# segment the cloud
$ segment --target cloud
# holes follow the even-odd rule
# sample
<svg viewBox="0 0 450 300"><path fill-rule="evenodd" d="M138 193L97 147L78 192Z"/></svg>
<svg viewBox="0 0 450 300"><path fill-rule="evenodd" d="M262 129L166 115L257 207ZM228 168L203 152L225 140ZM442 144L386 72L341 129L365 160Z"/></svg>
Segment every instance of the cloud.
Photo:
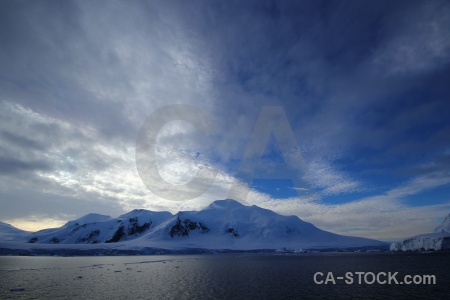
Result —
<svg viewBox="0 0 450 300"><path fill-rule="evenodd" d="M418 2L418 7L414 5L401 12L400 16L397 15L389 21L387 29L390 33L391 37L374 52L374 64L382 67L388 75L407 75L413 73L422 73L442 69L450 62L448 54L450 47L450 42L447 37L450 33L450 6L444 1Z"/></svg>
<svg viewBox="0 0 450 300"><path fill-rule="evenodd" d="M344 172L337 169L330 163L322 159L322 160L311 161L307 163L309 176L311 179L311 183L315 188L319 190L321 194L328 195L335 195L345 193L351 193L363 190L363 185L357 180L350 178L350 176Z"/></svg>
<svg viewBox="0 0 450 300"><path fill-rule="evenodd" d="M21 186L26 187L26 178L13 177L12 169L28 169L34 173L29 176L49 182L54 195L72 194L81 197L96 197L89 200L93 208L100 199L110 199L124 207L143 206L151 195L142 183L135 169L134 153L137 131L144 120L153 110L168 103L191 102L204 109L208 107L208 62L198 54L175 20L163 20L152 5L115 3L101 8L102 15L92 14L93 10L99 10L98 4L69 3L48 7L47 3L22 7L18 4L4 3L8 14L2 20L10 30L1 34L11 42L3 44L1 60L3 66L2 79L2 126L1 145L5 155L3 164L11 182L21 182ZM27 189L32 190L49 189L47 185L40 186L29 183ZM18 20L10 17L15 15L19 15ZM8 190L6 182L3 187Z"/></svg>
<svg viewBox="0 0 450 300"><path fill-rule="evenodd" d="M45 164L45 163L38 161L27 161L15 160L9 157L8 158L4 158L0 157L0 174L12 174L23 171L27 171L31 170L32 171L47 170L51 167L50 166Z"/></svg>
<svg viewBox="0 0 450 300"><path fill-rule="evenodd" d="M262 107L278 105L283 108L298 144L300 154L287 160L305 183L304 197L281 201L252 190L247 202L260 204L284 213L295 214L329 230L375 237L401 236L430 227L429 218L436 218L443 204L413 208L408 205L408 197L447 184L448 152L448 61L448 4L444 2L400 2L393 6L387 2L324 3L315 1L222 3L146 2L32 2L3 1L0 5L0 124L1 204L7 208L0 212L0 218L23 220L33 216L58 220L94 211L115 216L137 207L159 210L199 209L215 199L226 198L232 182L237 182L243 191L251 191L237 172ZM213 120L215 129L210 135L203 135L185 122L167 123L158 136L157 158L160 175L169 182L181 185L189 182L200 168L210 168L218 171L215 181L204 195L190 201L176 202L160 198L145 187L136 169L135 148L138 132L146 118L163 106L176 103L189 104L199 108ZM320 200L365 193L369 189L376 197L338 204ZM382 176L393 178L390 187L381 186ZM392 233L382 229L382 224L391 224ZM412 230L405 227L408 222L415 222ZM424 212L422 219L417 216L421 208Z"/></svg>
<svg viewBox="0 0 450 300"><path fill-rule="evenodd" d="M389 190L386 193L340 204L324 204L317 195L307 198L292 198L285 200L272 199L266 195L253 192L249 195L250 202L286 215L296 215L304 220L312 223L322 229L341 234L367 237L384 240L394 240L419 234L432 232L434 228L445 216L450 207L450 201L439 204L429 204L418 206L410 206L406 200L408 196L417 195L426 190L450 184L450 176L439 178L431 176L420 176Z"/></svg>

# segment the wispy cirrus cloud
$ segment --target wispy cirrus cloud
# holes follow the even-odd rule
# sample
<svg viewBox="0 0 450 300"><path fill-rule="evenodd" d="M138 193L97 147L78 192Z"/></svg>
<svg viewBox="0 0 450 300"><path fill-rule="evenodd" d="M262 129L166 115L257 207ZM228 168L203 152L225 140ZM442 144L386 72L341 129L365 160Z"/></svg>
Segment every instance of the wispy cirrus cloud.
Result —
<svg viewBox="0 0 450 300"><path fill-rule="evenodd" d="M250 198L251 202L287 215L294 214L306 221L311 222L320 228L333 232L346 235L371 237L376 239L393 240L399 239L422 233L432 232L445 215L445 211L450 210L450 203L435 204L431 203L423 206L410 206L406 197L419 194L424 191L440 186L444 186L450 184L450 176L445 178L419 177L392 189L383 194L345 203L332 205L323 203L317 195L307 198L293 198L281 201L274 199L262 194L252 193Z"/></svg>
<svg viewBox="0 0 450 300"><path fill-rule="evenodd" d="M322 194L327 195L336 195L344 193L351 193L359 191L365 188L359 180L353 179L345 172L340 170L330 162L328 162L322 159L323 160L318 160L312 161L307 164L309 176L311 180L311 184Z"/></svg>

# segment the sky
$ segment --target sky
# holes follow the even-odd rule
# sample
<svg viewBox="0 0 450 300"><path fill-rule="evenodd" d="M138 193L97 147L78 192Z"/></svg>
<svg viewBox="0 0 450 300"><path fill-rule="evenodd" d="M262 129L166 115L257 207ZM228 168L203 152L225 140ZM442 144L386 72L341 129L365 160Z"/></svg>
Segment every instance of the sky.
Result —
<svg viewBox="0 0 450 300"><path fill-rule="evenodd" d="M161 211L200 210L216 199L234 198L247 205L257 205L285 215L295 215L327 231L388 241L432 231L450 211L450 3L446 1L41 1L7 1L0 1L0 220L30 231L57 226L91 212L115 216L137 208Z"/></svg>

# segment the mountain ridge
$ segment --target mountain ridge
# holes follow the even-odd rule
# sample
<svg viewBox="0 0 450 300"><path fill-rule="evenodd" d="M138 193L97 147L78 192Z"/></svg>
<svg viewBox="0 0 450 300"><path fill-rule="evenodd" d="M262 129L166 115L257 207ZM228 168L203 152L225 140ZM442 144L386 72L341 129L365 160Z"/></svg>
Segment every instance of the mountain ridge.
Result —
<svg viewBox="0 0 450 300"><path fill-rule="evenodd" d="M267 209L256 206L247 206L235 200L226 199L214 201L204 209L197 211L181 211L175 214L168 212L155 212L143 209L136 209L115 218L109 216L91 213L74 220L69 221L61 227L41 230L20 238L15 241L31 244L75 245L80 244L108 244L112 247L121 245L137 247L155 247L169 249L194 248L211 249L233 249L240 250L289 248L294 249L307 248L382 246L387 243L370 239L340 235L322 230L310 223L306 222L295 216L284 216Z"/></svg>
<svg viewBox="0 0 450 300"><path fill-rule="evenodd" d="M30 232L17 228L7 223L3 222L0 221L0 235L3 240L12 241L23 238L27 237Z"/></svg>

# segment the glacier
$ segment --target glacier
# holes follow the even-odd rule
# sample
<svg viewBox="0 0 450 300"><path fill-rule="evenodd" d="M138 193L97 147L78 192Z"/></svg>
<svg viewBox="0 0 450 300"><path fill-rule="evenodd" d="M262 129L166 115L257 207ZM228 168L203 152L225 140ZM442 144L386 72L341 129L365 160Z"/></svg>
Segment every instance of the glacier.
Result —
<svg viewBox="0 0 450 300"><path fill-rule="evenodd" d="M390 248L391 251L429 251L450 250L450 214L434 229L434 233L431 233L414 236L406 239L391 243Z"/></svg>
<svg viewBox="0 0 450 300"><path fill-rule="evenodd" d="M390 248L391 251L428 251L432 250L436 251L441 250L446 250L450 249L450 235L446 234L425 234L416 236L399 241L391 243Z"/></svg>
<svg viewBox="0 0 450 300"><path fill-rule="evenodd" d="M43 254L80 255L116 255L174 253L201 253L205 251L245 251L287 249L293 251L297 249L317 249L371 247L388 247L388 244L377 240L335 234L318 228L312 224L304 221L296 216L284 216L257 206L246 206L235 200L228 199L215 201L201 211L181 211L176 214L168 212L155 212L142 209L137 209L116 218L98 214L89 214L78 219L70 221L58 228L46 229L35 232L22 232L16 231L17 235L8 235L8 239L2 238L14 228L10 224L7 231L0 228L0 254L38 255Z"/></svg>

